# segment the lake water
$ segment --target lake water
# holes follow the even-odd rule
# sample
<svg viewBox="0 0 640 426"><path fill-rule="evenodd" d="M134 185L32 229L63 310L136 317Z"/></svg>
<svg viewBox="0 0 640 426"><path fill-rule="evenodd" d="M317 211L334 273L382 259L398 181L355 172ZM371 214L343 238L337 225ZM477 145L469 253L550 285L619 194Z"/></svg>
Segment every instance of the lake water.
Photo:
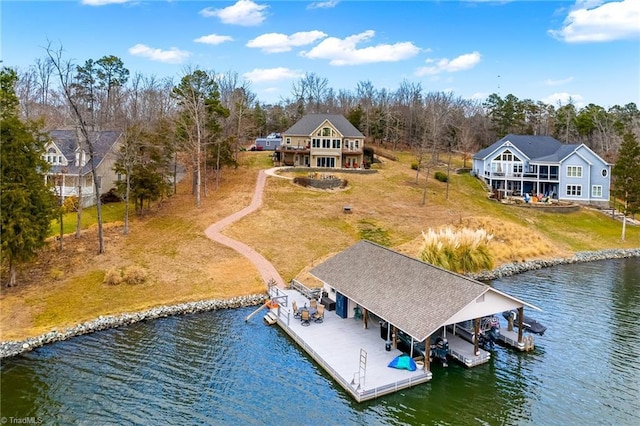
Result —
<svg viewBox="0 0 640 426"><path fill-rule="evenodd" d="M492 286L544 309L542 313L529 309L525 312L549 327L544 336L536 336L536 351L524 354L498 346L490 363L468 370L452 362L446 369L434 362L432 382L364 403L356 403L278 328L263 325L259 315L246 324L243 319L252 309L220 311L157 320L88 335L40 348L30 353L1 362L1 414L4 424L25 420L47 424L173 424L407 425L422 424L459 425L475 424L590 425L595 424L640 425L640 258L560 266L493 281Z"/></svg>

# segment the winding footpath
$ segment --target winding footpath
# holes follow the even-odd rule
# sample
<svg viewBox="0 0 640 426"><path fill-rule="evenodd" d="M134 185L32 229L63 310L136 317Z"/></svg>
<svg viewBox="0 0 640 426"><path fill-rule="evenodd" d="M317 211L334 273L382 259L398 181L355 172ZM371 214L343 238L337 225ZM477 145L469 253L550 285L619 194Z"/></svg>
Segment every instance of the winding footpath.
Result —
<svg viewBox="0 0 640 426"><path fill-rule="evenodd" d="M266 182L267 175L288 179L274 173L277 168L267 169L259 172L253 197L251 203L246 207L209 226L205 231L205 235L212 240L228 246L244 256L254 264L263 280L265 285L272 280L276 281L277 286L281 288L286 287L284 281L273 265L263 256L247 245L224 235L221 232L225 227L237 221L247 215L257 210L261 207L263 193Z"/></svg>

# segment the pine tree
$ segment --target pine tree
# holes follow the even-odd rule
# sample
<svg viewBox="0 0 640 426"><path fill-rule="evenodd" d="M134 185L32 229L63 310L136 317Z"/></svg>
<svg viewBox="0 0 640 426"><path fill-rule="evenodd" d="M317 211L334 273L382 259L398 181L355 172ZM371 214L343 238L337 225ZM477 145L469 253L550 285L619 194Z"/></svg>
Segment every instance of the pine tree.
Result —
<svg viewBox="0 0 640 426"><path fill-rule="evenodd" d="M56 201L53 193L45 183L42 173L49 167L43 157L46 139L37 123L23 123L18 116L18 100L15 93L17 75L15 71L5 67L0 72L0 176L0 225L2 256L2 261L7 262L9 269L8 287L16 284L16 274L18 265L31 259L44 244L50 228L50 224L55 215Z"/></svg>
<svg viewBox="0 0 640 426"><path fill-rule="evenodd" d="M622 200L624 204L624 215L634 215L640 211L640 145L633 134L629 133L624 135L617 160L613 168L612 173L615 180L613 192L614 196ZM623 220L622 240L625 240L625 228L626 220Z"/></svg>

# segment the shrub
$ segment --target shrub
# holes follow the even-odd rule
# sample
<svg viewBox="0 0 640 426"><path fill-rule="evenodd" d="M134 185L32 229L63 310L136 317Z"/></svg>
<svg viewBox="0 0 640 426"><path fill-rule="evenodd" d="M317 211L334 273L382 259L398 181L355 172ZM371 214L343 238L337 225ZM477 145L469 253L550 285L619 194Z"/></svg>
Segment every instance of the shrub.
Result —
<svg viewBox="0 0 640 426"><path fill-rule="evenodd" d="M130 266L125 269L122 275L122 279L124 283L135 285L139 284L143 284L146 280L148 276L147 272L144 268L137 266Z"/></svg>
<svg viewBox="0 0 640 426"><path fill-rule="evenodd" d="M415 162L411 164L411 169L414 170L418 170L418 163Z"/></svg>
<svg viewBox="0 0 640 426"><path fill-rule="evenodd" d="M65 198L62 208L64 213L76 212L78 208L79 205L77 196L72 196Z"/></svg>
<svg viewBox="0 0 640 426"><path fill-rule="evenodd" d="M436 172L435 173L435 179L436 179L441 182L447 182L448 180L448 175L442 172L438 171Z"/></svg>
<svg viewBox="0 0 640 426"><path fill-rule="evenodd" d="M101 203L105 204L109 203L113 203L122 201L122 199L118 193L117 194L116 188L112 188L106 193L101 195L100 198Z"/></svg>
<svg viewBox="0 0 640 426"><path fill-rule="evenodd" d="M122 276L121 271L115 268L112 268L106 272L103 282L104 284L111 285L119 285L122 281Z"/></svg>
<svg viewBox="0 0 640 426"><path fill-rule="evenodd" d="M310 181L308 178L304 177L295 177L293 180L294 183L305 187L309 186Z"/></svg>

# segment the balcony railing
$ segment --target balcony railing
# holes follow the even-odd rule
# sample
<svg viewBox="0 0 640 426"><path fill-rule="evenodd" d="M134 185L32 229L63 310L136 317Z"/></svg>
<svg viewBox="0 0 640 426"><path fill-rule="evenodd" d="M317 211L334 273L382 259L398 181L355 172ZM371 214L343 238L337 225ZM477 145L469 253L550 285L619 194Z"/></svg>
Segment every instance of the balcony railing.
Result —
<svg viewBox="0 0 640 426"><path fill-rule="evenodd" d="M559 178L558 174L552 173L529 173L513 172L509 173L484 171L484 176L488 178L511 179L520 179L522 178L526 180L554 180L558 182Z"/></svg>

